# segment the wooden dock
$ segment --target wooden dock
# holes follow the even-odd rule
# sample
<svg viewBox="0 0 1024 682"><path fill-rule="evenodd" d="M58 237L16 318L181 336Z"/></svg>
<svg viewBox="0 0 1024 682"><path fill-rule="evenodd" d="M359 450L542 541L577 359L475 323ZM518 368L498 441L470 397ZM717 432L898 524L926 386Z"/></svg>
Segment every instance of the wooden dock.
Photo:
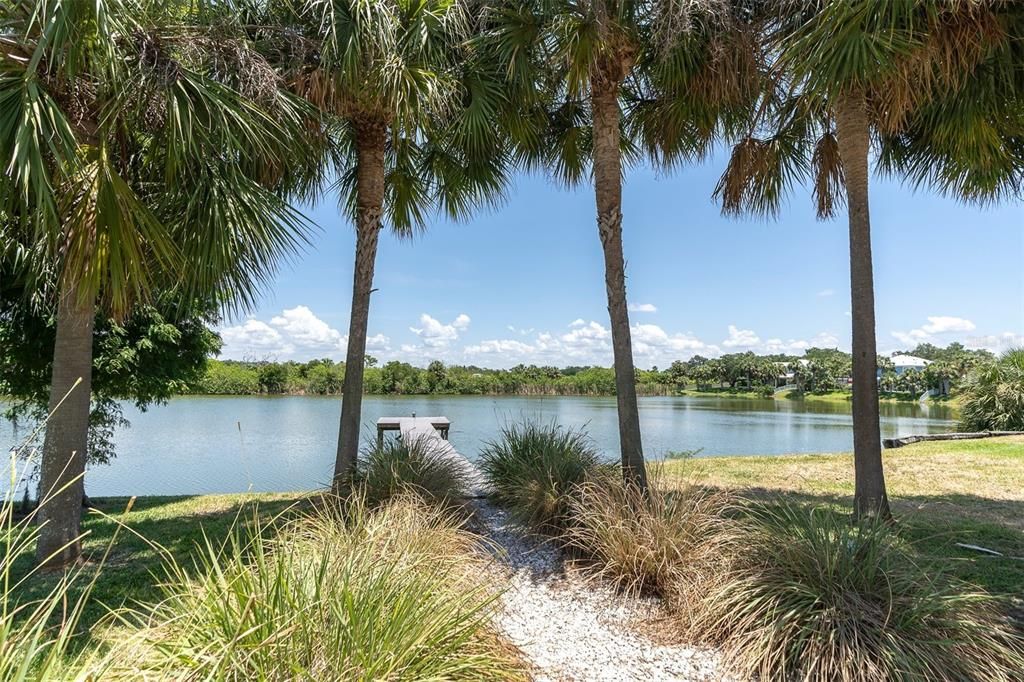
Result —
<svg viewBox="0 0 1024 682"><path fill-rule="evenodd" d="M447 417L383 417L377 420L377 444L382 445L386 431L398 431L403 441L407 443L427 439L436 454L451 461L453 465L465 472L470 482L470 496L475 497L483 497L487 491L486 481L475 465L455 449L448 439L451 422Z"/></svg>

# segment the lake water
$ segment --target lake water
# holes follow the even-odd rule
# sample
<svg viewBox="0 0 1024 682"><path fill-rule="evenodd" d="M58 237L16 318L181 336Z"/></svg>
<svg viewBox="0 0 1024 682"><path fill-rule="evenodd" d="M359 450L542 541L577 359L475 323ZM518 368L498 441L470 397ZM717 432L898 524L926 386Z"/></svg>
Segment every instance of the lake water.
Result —
<svg viewBox="0 0 1024 682"><path fill-rule="evenodd" d="M89 470L85 489L92 496L310 490L329 482L334 460L340 404L336 397L181 397L142 413L129 405L124 411L133 426L115 434L118 456L111 464ZM851 410L847 403L805 403L801 401L691 397L652 397L639 399L645 453L652 458L662 458L669 451L702 449L700 456L844 451L852 449ZM448 416L453 424L449 440L470 459L509 422L530 417L586 429L599 449L614 458L618 445L615 398L434 396L396 397L367 396L364 400L363 418L368 442L375 436L373 424L380 416ZM887 437L953 430L950 412L947 407L910 404L882 404L881 435ZM0 452L7 452L24 434L14 434L9 422L0 422Z"/></svg>

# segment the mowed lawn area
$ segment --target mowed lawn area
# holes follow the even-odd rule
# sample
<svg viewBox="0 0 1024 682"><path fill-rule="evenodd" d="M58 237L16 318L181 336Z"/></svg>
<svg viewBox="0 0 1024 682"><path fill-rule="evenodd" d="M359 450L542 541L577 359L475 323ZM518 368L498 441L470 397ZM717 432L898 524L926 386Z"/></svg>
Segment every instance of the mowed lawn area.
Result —
<svg viewBox="0 0 1024 682"><path fill-rule="evenodd" d="M994 592L1007 595L1019 616L1024 605L1024 436L972 440L925 442L883 452L889 496L899 532L923 559ZM847 453L759 457L716 457L667 462L664 466L663 484L689 480L734 491L739 495L759 502L776 503L785 500L824 507L837 513L849 513L853 494L853 454ZM957 546L957 543L975 545L999 552L1005 556L996 556Z"/></svg>

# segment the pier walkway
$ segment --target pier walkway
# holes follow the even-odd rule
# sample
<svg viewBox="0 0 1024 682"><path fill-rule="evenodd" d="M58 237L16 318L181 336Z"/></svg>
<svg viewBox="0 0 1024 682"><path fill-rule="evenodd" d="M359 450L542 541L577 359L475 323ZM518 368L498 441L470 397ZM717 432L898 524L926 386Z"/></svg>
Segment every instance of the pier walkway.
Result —
<svg viewBox="0 0 1024 682"><path fill-rule="evenodd" d="M487 487L484 477L473 463L460 453L455 448L448 440L448 436L451 423L447 417L413 417L383 417L377 420L377 436L378 444L382 444L386 431L399 431L403 441L409 443L427 439L436 454L450 461L465 472L470 482L470 496L475 497L485 497Z"/></svg>

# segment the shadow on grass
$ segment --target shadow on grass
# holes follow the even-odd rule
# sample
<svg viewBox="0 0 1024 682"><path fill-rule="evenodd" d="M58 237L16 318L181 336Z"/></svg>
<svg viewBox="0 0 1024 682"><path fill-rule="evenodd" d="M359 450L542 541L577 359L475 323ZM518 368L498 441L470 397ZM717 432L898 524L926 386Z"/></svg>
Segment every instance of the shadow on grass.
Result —
<svg viewBox="0 0 1024 682"><path fill-rule="evenodd" d="M76 644L86 648L97 633L95 626L111 609L158 601L162 595L159 585L165 576L163 555L152 543L162 546L180 566L193 573L197 570L195 559L206 536L214 546L219 546L235 524L249 526L258 515L262 522L285 513L309 508L316 494L294 494L290 495L236 495L139 497L131 511L124 514L129 498L92 498L92 507L83 516L83 531L86 535L83 543L84 569L68 594L69 603L78 598L99 567L100 572L84 610L80 625L83 635ZM59 574L41 573L33 576L12 595L15 601L22 602L42 598L58 583ZM13 563L12 583L29 572L36 561L32 554L24 554ZM120 522L124 524L104 564L99 566Z"/></svg>

